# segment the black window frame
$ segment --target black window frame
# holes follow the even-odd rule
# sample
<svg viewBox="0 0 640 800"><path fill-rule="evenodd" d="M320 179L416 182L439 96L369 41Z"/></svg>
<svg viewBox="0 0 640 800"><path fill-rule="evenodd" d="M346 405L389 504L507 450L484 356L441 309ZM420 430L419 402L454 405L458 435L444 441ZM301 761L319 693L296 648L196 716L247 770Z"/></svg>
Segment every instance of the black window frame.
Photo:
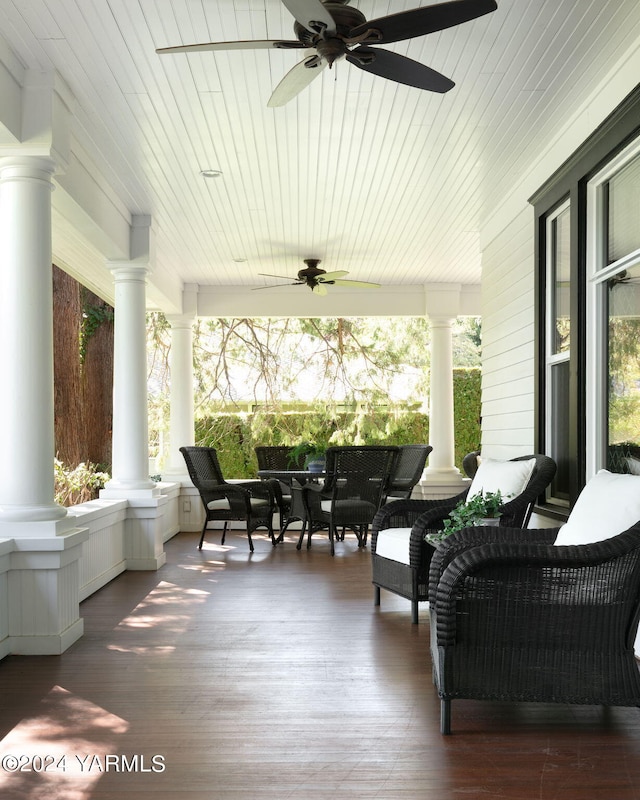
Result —
<svg viewBox="0 0 640 800"><path fill-rule="evenodd" d="M535 211L535 372L536 380L535 403L535 439L538 452L545 452L546 428L546 388L547 285L547 243L546 238L547 220L557 207L568 200L570 205L570 292L571 346L569 362L569 452L569 501L571 507L586 482L586 360L587 356L586 315L587 207L587 190L589 180L640 135L640 83L618 107L585 141L563 165L538 190L529 200ZM541 497L538 509L547 515L563 519L568 513L555 505L547 503Z"/></svg>

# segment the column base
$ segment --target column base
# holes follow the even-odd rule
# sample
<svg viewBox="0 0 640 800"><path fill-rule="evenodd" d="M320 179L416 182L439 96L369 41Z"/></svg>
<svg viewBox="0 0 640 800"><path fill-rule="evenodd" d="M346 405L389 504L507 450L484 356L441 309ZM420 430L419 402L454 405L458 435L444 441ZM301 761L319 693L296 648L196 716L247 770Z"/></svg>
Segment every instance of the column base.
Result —
<svg viewBox="0 0 640 800"><path fill-rule="evenodd" d="M84 628L84 620L80 618L64 631L58 634L30 635L17 635L10 637L8 644L8 652L18 655L60 655L79 639L83 636Z"/></svg>
<svg viewBox="0 0 640 800"><path fill-rule="evenodd" d="M101 499L122 500L153 498L161 496L161 490L157 483L151 481L147 482L134 482L130 483L122 482L109 481L103 489L101 489L99 495Z"/></svg>
<svg viewBox="0 0 640 800"><path fill-rule="evenodd" d="M37 538L30 535L5 541L10 550L3 558L0 588L6 610L7 629L3 630L2 649L7 652L29 655L59 655L83 635L83 622L79 614L80 559L82 554L82 545L88 538L88 529L75 528L64 534Z"/></svg>
<svg viewBox="0 0 640 800"><path fill-rule="evenodd" d="M425 471L421 480L414 490L413 497L425 499L442 499L451 497L459 494L469 487L471 481L462 475L458 469L454 467L448 468L438 468L428 467Z"/></svg>

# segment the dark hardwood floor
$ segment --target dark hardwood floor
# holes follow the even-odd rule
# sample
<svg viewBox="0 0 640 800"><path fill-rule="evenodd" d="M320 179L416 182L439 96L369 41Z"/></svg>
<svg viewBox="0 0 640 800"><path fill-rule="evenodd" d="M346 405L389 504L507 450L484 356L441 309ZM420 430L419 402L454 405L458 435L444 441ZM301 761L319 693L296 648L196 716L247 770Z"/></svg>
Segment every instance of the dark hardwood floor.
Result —
<svg viewBox="0 0 640 800"><path fill-rule="evenodd" d="M1 752L0 797L25 800L111 800L135 797L141 800L348 800L376 798L384 800L468 798L472 800L630 800L640 798L640 713L637 709L500 704L460 701L453 704L453 736L439 734L439 704L432 685L426 613L418 626L411 626L409 602L383 592L381 608L374 608L368 551L359 551L353 538L336 545L336 558L330 558L326 537L316 536L312 550L296 551L294 535L275 550L264 536L255 536L256 552L250 556L245 536L231 534L224 549L217 545L220 533L212 533L200 553L196 534L180 534L167 544L167 564L157 573L127 572L82 604L86 635L60 657L8 657L0 663Z"/></svg>

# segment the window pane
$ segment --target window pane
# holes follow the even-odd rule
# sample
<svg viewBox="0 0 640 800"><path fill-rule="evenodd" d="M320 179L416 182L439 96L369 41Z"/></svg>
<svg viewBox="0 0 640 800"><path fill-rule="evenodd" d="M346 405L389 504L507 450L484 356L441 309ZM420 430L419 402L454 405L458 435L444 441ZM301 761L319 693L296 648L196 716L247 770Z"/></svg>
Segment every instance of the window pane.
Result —
<svg viewBox="0 0 640 800"><path fill-rule="evenodd" d="M550 405L547 416L549 429L548 434L548 454L556 461L557 471L554 479L547 491L548 499L554 498L562 500L569 499L569 379L570 366L568 360L550 366Z"/></svg>
<svg viewBox="0 0 640 800"><path fill-rule="evenodd" d="M608 318L609 340L608 367L608 468L617 472L635 472L640 474L640 264L621 273L610 280L608 287Z"/></svg>
<svg viewBox="0 0 640 800"><path fill-rule="evenodd" d="M611 263L640 248L640 227L638 223L640 216L640 157L636 157L608 182L608 263Z"/></svg>
<svg viewBox="0 0 640 800"><path fill-rule="evenodd" d="M556 354L569 351L570 343L570 239L569 234L570 212L567 208L552 221L551 237L551 300L552 308L551 313L554 326L554 339L551 343L551 353Z"/></svg>

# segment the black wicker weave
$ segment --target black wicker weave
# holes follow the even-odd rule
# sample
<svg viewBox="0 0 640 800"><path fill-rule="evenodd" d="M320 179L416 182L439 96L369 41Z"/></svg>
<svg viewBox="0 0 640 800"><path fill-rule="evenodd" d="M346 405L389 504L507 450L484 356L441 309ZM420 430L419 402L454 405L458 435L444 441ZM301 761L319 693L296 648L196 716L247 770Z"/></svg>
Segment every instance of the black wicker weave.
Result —
<svg viewBox="0 0 640 800"><path fill-rule="evenodd" d="M292 456L293 446L255 446L255 451L259 470L304 470L305 455ZM303 503L299 503L293 514L292 511L292 488L281 480L272 479L270 481L278 508L280 533L277 542L282 540L288 526L292 521L299 520L305 524L305 511Z"/></svg>
<svg viewBox="0 0 640 800"><path fill-rule="evenodd" d="M267 528L273 544L275 544L272 520L275 507L275 500L271 484L261 481L250 481L230 484L224 480L215 448L189 446L180 448L186 463L191 480L199 493L205 510L205 519L198 548L202 548L207 527L210 521L223 521L222 545L225 541L228 521L246 521L249 549L253 552L252 532L261 527Z"/></svg>
<svg viewBox="0 0 640 800"><path fill-rule="evenodd" d="M432 500L416 500L394 501L385 506L376 514L371 528L372 580L374 587L374 603L379 606L381 588L411 600L413 623L418 624L418 603L428 601L429 567L434 548L425 541L425 534L431 530L442 530L444 520L455 506L466 498L468 489L452 498ZM536 454L519 457L511 460L517 461L535 458L536 464L525 490L518 496L503 505L500 518L500 526L522 528L528 524L534 504L552 480L556 470L555 462L547 456ZM378 533L386 528L411 528L409 550L410 564L406 565L377 555L376 550Z"/></svg>
<svg viewBox="0 0 640 800"><path fill-rule="evenodd" d="M335 552L334 541L344 537L344 530L349 529L355 532L360 547L366 545L368 530L385 496L398 454L398 448L394 446L351 446L327 448L326 457L326 476L323 485L305 485L301 491L306 505L308 520L307 537L307 547L311 547L311 537L316 531L328 529L332 556ZM303 528L297 547L300 550L305 532Z"/></svg>
<svg viewBox="0 0 640 800"><path fill-rule="evenodd" d="M429 445L416 444L412 445L403 445L399 447L399 453L393 473L390 480L387 498L394 498L409 499L413 489L421 478L428 456L433 448Z"/></svg>
<svg viewBox="0 0 640 800"><path fill-rule="evenodd" d="M441 730L444 735L451 732L451 701L458 698L501 701L527 701L630 706L640 706L640 676L633 649L640 611L640 522L627 531L600 543L577 546L553 546L558 530L468 529L452 535L438 546L431 565L430 614L434 678L441 701Z"/></svg>

